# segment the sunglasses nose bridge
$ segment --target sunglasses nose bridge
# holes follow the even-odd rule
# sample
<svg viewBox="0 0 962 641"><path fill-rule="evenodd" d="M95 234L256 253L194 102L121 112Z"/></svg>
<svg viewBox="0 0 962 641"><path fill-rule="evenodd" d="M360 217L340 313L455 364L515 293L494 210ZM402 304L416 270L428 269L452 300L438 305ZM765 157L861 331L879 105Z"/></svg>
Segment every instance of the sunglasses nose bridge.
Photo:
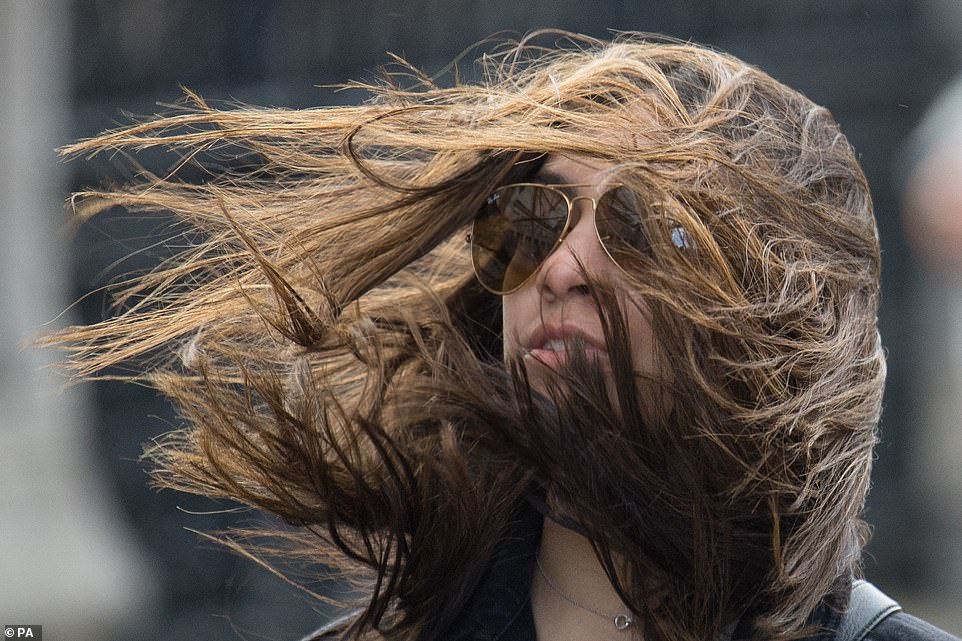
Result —
<svg viewBox="0 0 962 641"><path fill-rule="evenodd" d="M586 213L591 213L593 219L597 204L597 199L590 196L573 196L575 197L566 198L568 207L568 218L565 236L569 235L581 222L582 215ZM587 201L583 209L578 208L578 201Z"/></svg>

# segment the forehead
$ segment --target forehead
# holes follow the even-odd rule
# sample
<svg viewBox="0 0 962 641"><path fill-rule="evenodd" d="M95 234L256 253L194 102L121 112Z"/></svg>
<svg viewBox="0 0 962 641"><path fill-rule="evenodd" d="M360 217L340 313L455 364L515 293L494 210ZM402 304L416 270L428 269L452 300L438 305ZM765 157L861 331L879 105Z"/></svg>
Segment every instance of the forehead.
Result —
<svg viewBox="0 0 962 641"><path fill-rule="evenodd" d="M611 182L616 172L616 166L611 163L589 157L574 155L550 154L537 173L539 177L548 179L553 183L572 185L581 187L588 191L603 191L604 187Z"/></svg>

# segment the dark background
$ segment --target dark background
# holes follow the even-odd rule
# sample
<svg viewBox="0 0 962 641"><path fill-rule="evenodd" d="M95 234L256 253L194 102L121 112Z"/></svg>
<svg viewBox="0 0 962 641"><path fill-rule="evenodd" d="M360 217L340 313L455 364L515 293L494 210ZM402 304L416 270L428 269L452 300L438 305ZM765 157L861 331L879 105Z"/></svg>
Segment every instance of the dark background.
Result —
<svg viewBox="0 0 962 641"><path fill-rule="evenodd" d="M914 305L919 274L905 244L898 209L898 162L906 138L934 95L956 70L950 45L933 35L931 7L907 0L754 0L553 1L451 1L265 2L249 0L129 0L76 0L70 4L70 139L81 138L130 120L123 112L146 115L179 97L181 84L210 99L233 99L261 105L306 106L358 100L356 92L338 93L316 86L366 77L393 52L434 73L467 47L486 37L516 37L534 28L555 27L604 38L612 29L658 32L718 47L757 65L831 110L859 153L872 186L884 254L881 330L889 353L888 389L868 518L876 530L866 565L867 576L898 598L926 606L926 595L941 589L932 577L946 552L927 528L934 509L905 464L914 439L923 437L914 428L912 395L919 343ZM149 640L175 638L236 639L241 632L251 638L292 639L321 623L324 615L284 584L183 529L216 530L251 517L222 514L196 516L177 508L203 512L217 507L179 495L149 491L138 457L144 442L176 425L167 405L141 388L102 383L97 387L96 448L109 471L110 488L156 570L157 594L135 624L117 638ZM149 251L113 264L144 245L157 222L106 216L81 230L71 251L73 298L79 298L120 274L148 266L158 258ZM108 158L68 164L70 189L126 176L121 162ZM83 321L96 321L105 311L102 294L86 297L80 307Z"/></svg>

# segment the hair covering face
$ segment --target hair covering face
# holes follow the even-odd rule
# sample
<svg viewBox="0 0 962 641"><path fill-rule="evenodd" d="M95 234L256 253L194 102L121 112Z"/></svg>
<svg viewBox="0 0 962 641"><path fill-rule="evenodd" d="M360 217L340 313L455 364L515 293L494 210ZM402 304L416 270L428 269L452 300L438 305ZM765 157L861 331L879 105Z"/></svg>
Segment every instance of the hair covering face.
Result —
<svg viewBox="0 0 962 641"><path fill-rule="evenodd" d="M67 148L69 154L165 146L190 158L249 153L255 167L192 185L165 177L74 197L82 216L119 203L132 211L171 211L197 241L179 257L131 284L116 318L50 338L70 350L79 375L150 354L144 377L176 401L186 426L149 449L157 484L265 508L300 528L275 532L293 560L324 563L356 581L364 606L351 633L409 639L441 613L457 611L525 492L545 493L551 506L586 531L614 585L654 638L713 639L732 619L748 614L766 636L797 632L818 602L856 573L867 530L861 520L886 368L877 331L879 252L868 189L854 153L827 111L736 58L696 46L624 35L609 43L584 39L567 48L509 47L481 59L487 73L481 83L440 88L425 79L411 89L392 82L370 87L374 98L362 106L306 110L214 109L194 95L181 113L102 135ZM525 180L545 159L560 155L589 158L618 167L618 179L637 196L648 248L613 257L624 270L617 282L586 269L584 276L610 358L610 373L602 372L576 343L566 365L534 387L524 361L502 359L501 301L474 282L464 230L497 186ZM664 368L642 372L631 357L626 291L642 303Z"/></svg>

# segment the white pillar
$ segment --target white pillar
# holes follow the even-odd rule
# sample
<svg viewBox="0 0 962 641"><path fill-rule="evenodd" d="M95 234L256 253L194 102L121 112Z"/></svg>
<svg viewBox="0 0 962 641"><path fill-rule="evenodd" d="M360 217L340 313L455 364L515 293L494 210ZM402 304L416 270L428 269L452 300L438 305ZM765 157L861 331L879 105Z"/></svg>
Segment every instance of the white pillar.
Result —
<svg viewBox="0 0 962 641"><path fill-rule="evenodd" d="M87 404L82 387L63 390L63 377L48 367L56 355L23 348L23 343L66 307L68 225L64 211L64 172L54 153L65 141L68 94L70 3L65 0L0 0L0 619L0 624L41 624L50 639L110 639L143 604L147 591L143 561L112 507L101 472L91 453Z"/></svg>

